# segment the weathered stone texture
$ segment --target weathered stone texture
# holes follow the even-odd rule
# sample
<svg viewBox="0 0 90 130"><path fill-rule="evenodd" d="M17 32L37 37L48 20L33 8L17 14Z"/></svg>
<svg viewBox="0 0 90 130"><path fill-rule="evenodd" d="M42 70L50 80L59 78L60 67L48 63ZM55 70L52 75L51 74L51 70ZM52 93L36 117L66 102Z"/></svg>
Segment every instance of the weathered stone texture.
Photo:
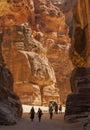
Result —
<svg viewBox="0 0 90 130"><path fill-rule="evenodd" d="M31 95L31 96L32 98L34 93L34 98L35 100L29 101L33 103L34 105L36 100L35 98L35 94L36 94L35 89L37 92L37 93L41 94L38 98L38 103L42 102L46 99L43 99L44 91L43 92L44 87L46 87L50 94L52 89L54 95L56 96L53 98L49 93L49 97L47 96L47 105L50 99L52 99L57 101L59 99L59 95L63 94L62 95L61 102L65 102L66 97L69 92L70 94L70 85L69 80L70 76L70 72L73 68L71 63L69 59L68 52L70 45L70 40L68 36L69 31L68 27L65 23L65 19L64 15L60 10L59 8L53 5L50 1L44 0L30 0L11 1L11 0L6 3L5 1L5 3L7 6L7 10L5 10L4 15L2 13L4 19L1 20L1 24L3 21L4 28L3 26L4 31L2 47L2 52L4 59L14 78L14 90L18 93L19 90L17 88L20 84L20 87L22 90L24 85L32 87L30 88L32 89L36 84L39 88L39 91L37 88L33 89L32 95L28 91L26 95ZM50 85L54 85L54 87L50 90L50 89ZM23 93L21 96L19 92L20 97L22 97ZM59 89L61 91L58 91L58 87ZM41 101L40 99L41 96Z"/></svg>
<svg viewBox="0 0 90 130"><path fill-rule="evenodd" d="M75 6L76 2L76 0L65 0L58 2L60 1L55 2L55 0L51 0L54 5L60 8L60 10L64 13L65 17L65 20L67 24L69 27L69 36L72 37L73 29L73 21L74 23L73 18L73 10Z"/></svg>
<svg viewBox="0 0 90 130"><path fill-rule="evenodd" d="M11 73L6 67L0 66L0 125L12 125L17 123L18 117L19 119L22 115L22 108L21 103L19 98L13 91L13 78Z"/></svg>
<svg viewBox="0 0 90 130"><path fill-rule="evenodd" d="M89 130L90 128L90 115L89 115L83 127L83 130Z"/></svg>
<svg viewBox="0 0 90 130"><path fill-rule="evenodd" d="M76 67L72 72L71 77L71 87L73 94L69 95L67 99L66 106L65 119L68 120L76 120L76 119L88 116L90 113L90 78L90 69L89 58L90 58L89 54L90 50L89 35L90 35L89 31L90 31L89 27L90 25L88 21L89 21L90 14L89 11L90 7L88 6L90 3L90 1L89 0L85 0L82 2L81 0L77 0L77 4L74 10L74 21L75 19L74 28L74 32L72 40L72 45L70 51L70 56L73 63ZM86 16L87 14L87 18Z"/></svg>
<svg viewBox="0 0 90 130"><path fill-rule="evenodd" d="M68 34L69 30L67 25L65 23L65 18L63 14L58 8L51 4L50 0L48 5L46 1L43 2L39 0L41 2L38 2L38 6L36 6L36 16L37 30L42 33L39 33L40 35L37 37L38 34L37 34L35 38L38 38L38 40L42 42L43 46L47 49L47 56L50 62L54 69L57 83L57 87L59 88L61 97L61 102L64 102L65 104L65 98L70 91L69 85L70 87L69 81L70 75L70 71L73 68L70 60L69 59L68 52L70 45L70 40L68 36ZM50 12L50 11L54 13L53 16ZM42 10L43 7L43 12ZM39 9L38 7L39 5ZM39 11L39 15L38 13ZM43 35L41 34L43 33Z"/></svg>
<svg viewBox="0 0 90 130"><path fill-rule="evenodd" d="M67 120L76 120L76 119L88 116L89 113L90 115L90 68L79 68L75 69L72 73L71 80L71 88L73 93L74 93L76 94L72 94L68 96L66 105L65 118Z"/></svg>

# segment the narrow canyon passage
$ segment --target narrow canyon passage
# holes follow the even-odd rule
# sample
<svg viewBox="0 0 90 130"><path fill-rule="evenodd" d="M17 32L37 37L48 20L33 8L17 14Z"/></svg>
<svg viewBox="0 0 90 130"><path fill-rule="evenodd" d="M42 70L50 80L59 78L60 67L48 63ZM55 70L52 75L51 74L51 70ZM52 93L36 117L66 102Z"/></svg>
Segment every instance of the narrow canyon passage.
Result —
<svg viewBox="0 0 90 130"><path fill-rule="evenodd" d="M16 125L10 126L0 126L0 130L83 130L83 127L84 121L76 123L72 123L68 124L64 122L63 117L64 119L64 115L62 114L54 114L53 118L51 121L49 118L49 114L44 114L40 123L38 121L37 114L33 122L31 122L31 120L29 118L29 114L24 114L22 119L20 119Z"/></svg>
<svg viewBox="0 0 90 130"><path fill-rule="evenodd" d="M90 121L85 124L86 119L90 114L90 0L27 0L0 0L0 129L3 130L41 130L83 130L82 127L89 124L90 129ZM29 114L23 114L22 104L24 105L48 107L58 108L58 106L65 106L65 116L60 114L54 115L52 122L49 118L49 114L44 114L41 123L38 122L37 115L33 123L30 120ZM64 121L73 121L73 120L78 122L71 123L67 123ZM80 118L86 118L82 121L76 121Z"/></svg>

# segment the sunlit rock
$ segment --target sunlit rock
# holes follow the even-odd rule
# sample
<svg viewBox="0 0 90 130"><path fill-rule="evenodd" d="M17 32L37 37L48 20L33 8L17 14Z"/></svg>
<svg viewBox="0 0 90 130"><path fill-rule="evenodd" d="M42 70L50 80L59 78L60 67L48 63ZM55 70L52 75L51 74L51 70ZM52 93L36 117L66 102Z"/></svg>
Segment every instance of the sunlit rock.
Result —
<svg viewBox="0 0 90 130"><path fill-rule="evenodd" d="M22 90L24 84L27 83L26 85L31 86L30 84L37 85L39 86L41 99L40 102L38 98L39 104L44 101L43 100L43 91L44 87L53 85L54 83L54 88L55 87L59 88L59 95L62 95L60 99L62 103L65 103L67 94L70 93L70 85L69 81L70 77L70 73L73 67L69 59L69 55L68 51L70 46L70 38L68 37L69 29L65 22L65 17L61 10L57 7L53 5L50 1L44 0L43 1L39 0L35 1L35 0L26 1L22 0L19 1L15 0L7 0L9 1L4 1L7 6L7 8L1 16L3 16L1 20L1 24L3 28L2 33L4 31L2 46L2 54L4 59L14 78L14 85L14 89L18 94L18 89L15 89L15 87L17 87L19 83L22 83ZM53 93L55 92L52 89ZM56 92L57 94L57 89Z"/></svg>

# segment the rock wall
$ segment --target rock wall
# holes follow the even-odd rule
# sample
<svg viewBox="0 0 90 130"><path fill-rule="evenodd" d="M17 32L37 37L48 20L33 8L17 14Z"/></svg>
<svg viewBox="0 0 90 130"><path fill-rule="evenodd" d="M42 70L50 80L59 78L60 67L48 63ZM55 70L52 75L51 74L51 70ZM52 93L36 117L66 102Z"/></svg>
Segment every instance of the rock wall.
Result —
<svg viewBox="0 0 90 130"><path fill-rule="evenodd" d="M81 0L77 0L77 4L74 10L74 31L72 40L72 44L70 50L70 55L72 62L75 66L75 68L72 72L71 79L71 87L73 94L70 94L67 99L66 106L65 119L68 120L75 120L88 116L90 113L90 78L90 64L89 60L90 56L89 54L90 50L90 45L89 41L90 35L90 30L89 26L90 26L89 22L90 12L89 14L90 6L89 8L90 2L89 0L85 0L82 2Z"/></svg>
<svg viewBox="0 0 90 130"><path fill-rule="evenodd" d="M60 10L60 9L53 5L50 1L46 0L17 0L5 0L1 3L6 7L1 15L1 19L0 22L2 26L3 24L3 28L2 32L4 32L3 37L2 48L2 54L5 61L13 76L14 80L14 91L20 96L22 103L27 104L34 104L32 105L38 104L36 105L44 104L48 105L49 100L55 100L59 103L60 102L65 103L67 94L70 93L70 82L69 84L70 73L73 67L69 59L68 52L70 45L70 40L68 36L68 31L69 31L68 27L65 23L65 19L64 15ZM51 92L52 90L53 96L52 98ZM27 88L27 92L26 93L25 88Z"/></svg>
<svg viewBox="0 0 90 130"><path fill-rule="evenodd" d="M51 0L54 5L60 8L63 13L64 13L65 17L66 24L69 26L69 33L70 39L72 37L73 29L73 21L74 23L73 18L73 10L75 6L76 2L76 0L71 1L73 0L64 0L58 1L56 2L55 0Z"/></svg>
<svg viewBox="0 0 90 130"><path fill-rule="evenodd" d="M70 85L69 81L70 75L70 71L71 71L73 67L69 58L69 54L70 40L68 36L69 29L65 22L65 18L64 14L60 11L60 9L53 5L52 4L50 1L45 2L45 1L43 2L39 0L38 4L39 5L35 7L36 13L36 19L37 27L38 31L36 36L34 37L38 39L37 40L41 41L44 47L46 48L47 52L47 56L51 64L54 69L57 83L56 84L59 89L61 97L61 102L64 103L65 103L67 94L70 93Z"/></svg>
<svg viewBox="0 0 90 130"><path fill-rule="evenodd" d="M13 77L11 73L8 69L4 63L4 61L2 56L1 54L0 64L1 62L0 67L0 125L12 125L17 123L18 117L19 119L22 115L22 106L19 98L13 91ZM3 40L3 39L0 42L1 44Z"/></svg>

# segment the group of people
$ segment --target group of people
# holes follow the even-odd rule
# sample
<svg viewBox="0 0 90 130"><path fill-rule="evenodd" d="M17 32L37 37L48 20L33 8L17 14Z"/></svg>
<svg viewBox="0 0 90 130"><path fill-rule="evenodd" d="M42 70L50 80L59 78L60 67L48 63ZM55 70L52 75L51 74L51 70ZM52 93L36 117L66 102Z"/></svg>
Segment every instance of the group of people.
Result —
<svg viewBox="0 0 90 130"><path fill-rule="evenodd" d="M62 106L60 105L58 109L58 105L55 106L55 108L52 107L52 106L49 106L49 114L50 114L50 118L52 121L53 114L55 110L55 113L57 114L59 110L59 113L62 113ZM30 110L30 119L31 119L31 121L33 121L35 117L35 110L34 110L34 107L31 108L31 110ZM41 117L42 117L43 113L42 111L41 108L38 108L38 111L37 111L37 117L38 117L39 123L41 121ZM54 109L56 109L54 110Z"/></svg>
<svg viewBox="0 0 90 130"><path fill-rule="evenodd" d="M56 114L61 113L62 113L62 107L61 103L58 109L58 105L56 104L55 108L55 112Z"/></svg>
<svg viewBox="0 0 90 130"><path fill-rule="evenodd" d="M33 121L35 116L35 111L33 106L30 111L30 115L31 121ZM41 109L39 108L37 113L39 121L40 122L41 121L41 117L43 114Z"/></svg>
<svg viewBox="0 0 90 130"><path fill-rule="evenodd" d="M62 113L62 106L60 104L59 109L57 104L56 104L54 108L51 106L49 108L50 119L52 120L54 110L57 115L59 110L59 113Z"/></svg>

